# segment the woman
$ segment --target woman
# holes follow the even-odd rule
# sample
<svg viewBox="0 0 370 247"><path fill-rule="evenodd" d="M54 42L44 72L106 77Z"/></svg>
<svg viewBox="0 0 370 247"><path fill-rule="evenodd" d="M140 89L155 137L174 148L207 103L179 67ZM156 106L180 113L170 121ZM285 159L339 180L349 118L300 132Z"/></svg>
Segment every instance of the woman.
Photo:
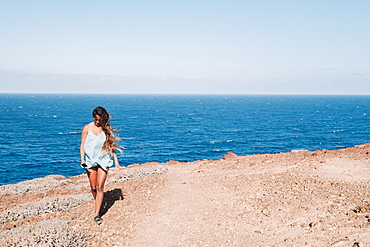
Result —
<svg viewBox="0 0 370 247"><path fill-rule="evenodd" d="M115 150L120 150L120 147L115 144L115 141L119 141L120 139L114 135L115 130L109 125L110 116L106 109L99 106L94 109L92 114L94 121L84 126L82 130L80 150L81 166L86 169L95 203L94 222L100 225L103 220L99 213L102 205L104 194L104 185L106 180L109 167L113 166L113 160L116 167L120 167Z"/></svg>

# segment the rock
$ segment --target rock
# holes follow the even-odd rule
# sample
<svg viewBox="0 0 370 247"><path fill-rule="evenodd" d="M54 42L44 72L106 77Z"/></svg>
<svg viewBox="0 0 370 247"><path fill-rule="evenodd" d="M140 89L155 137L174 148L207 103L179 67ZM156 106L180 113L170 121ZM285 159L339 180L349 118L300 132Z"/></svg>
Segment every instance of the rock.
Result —
<svg viewBox="0 0 370 247"><path fill-rule="evenodd" d="M235 153L229 152L228 153L224 155L223 159L226 160L230 160L234 159L238 157Z"/></svg>
<svg viewBox="0 0 370 247"><path fill-rule="evenodd" d="M12 229L16 227L16 225L8 223L6 224L4 224L3 228L7 230L8 230Z"/></svg>

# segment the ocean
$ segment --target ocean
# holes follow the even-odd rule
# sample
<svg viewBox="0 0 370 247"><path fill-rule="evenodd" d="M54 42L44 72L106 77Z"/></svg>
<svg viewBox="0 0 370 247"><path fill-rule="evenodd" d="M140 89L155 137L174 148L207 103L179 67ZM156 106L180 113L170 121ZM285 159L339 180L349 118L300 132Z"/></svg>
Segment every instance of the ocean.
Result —
<svg viewBox="0 0 370 247"><path fill-rule="evenodd" d="M79 165L80 132L83 126L92 121L92 110L97 106L104 106L112 116L111 125L118 130L122 140L117 143L125 147L124 153L118 155L120 164L124 166L149 162L165 162L171 160L187 162L204 159L215 160L222 158L228 151L241 155L287 152L297 149L314 150L325 149L332 150L370 142L369 122L370 114L370 96L325 96L285 95L146 95L40 94L0 94L0 120L2 126L0 130L0 185L9 184L53 174L57 174L69 177L85 172Z"/></svg>

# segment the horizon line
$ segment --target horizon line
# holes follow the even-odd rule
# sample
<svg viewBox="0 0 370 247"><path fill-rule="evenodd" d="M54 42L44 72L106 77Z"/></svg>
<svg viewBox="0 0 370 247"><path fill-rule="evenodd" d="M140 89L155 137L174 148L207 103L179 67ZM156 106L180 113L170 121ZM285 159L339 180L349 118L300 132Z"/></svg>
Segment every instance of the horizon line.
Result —
<svg viewBox="0 0 370 247"><path fill-rule="evenodd" d="M239 96L248 95L258 95L263 96L263 95L290 96L370 96L370 94L355 94L335 93L331 94L327 93L314 93L316 94L310 93L307 94L303 93L174 93L162 93L158 92L148 93L143 92L141 93L128 93L130 92L123 93L119 93L107 92L103 93L91 92L0 92L0 94L36 94L40 95L43 94L66 95L236 95L234 96L241 95Z"/></svg>

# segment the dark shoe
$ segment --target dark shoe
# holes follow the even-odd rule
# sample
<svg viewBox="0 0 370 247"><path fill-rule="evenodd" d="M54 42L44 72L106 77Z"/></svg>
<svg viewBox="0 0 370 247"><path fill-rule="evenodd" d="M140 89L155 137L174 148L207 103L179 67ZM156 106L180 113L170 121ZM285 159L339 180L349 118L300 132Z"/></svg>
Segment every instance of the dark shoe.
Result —
<svg viewBox="0 0 370 247"><path fill-rule="evenodd" d="M94 218L94 222L98 225L102 224L103 220L100 216L95 216Z"/></svg>

